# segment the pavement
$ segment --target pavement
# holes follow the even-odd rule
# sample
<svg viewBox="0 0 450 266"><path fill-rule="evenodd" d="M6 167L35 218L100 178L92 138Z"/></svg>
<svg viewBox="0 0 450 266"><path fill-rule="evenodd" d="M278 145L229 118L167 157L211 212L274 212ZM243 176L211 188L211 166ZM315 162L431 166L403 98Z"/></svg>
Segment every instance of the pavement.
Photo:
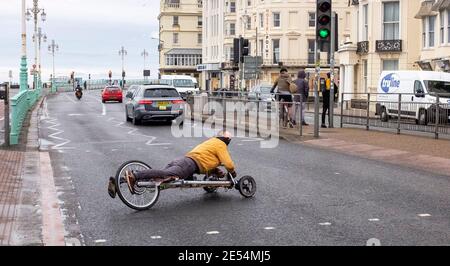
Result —
<svg viewBox="0 0 450 266"><path fill-rule="evenodd" d="M4 227L3 245L78 245L101 246L130 245L183 246L214 245L272 245L281 246L294 245L361 246L376 238L383 245L450 245L448 196L450 192L450 173L445 171L450 150L448 141L380 132L369 132L359 129L324 129L320 140L313 139L309 128L305 128L303 137L290 130L282 132L278 147L271 149L262 149L258 138L235 138L229 149L241 175L253 175L257 181L258 191L254 199L243 199L236 190L205 194L201 189L163 191L157 204L150 211L136 212L128 208L119 199L111 200L106 191L107 177L115 175L117 169L123 162L136 159L149 163L152 167L160 168L176 157L183 155L206 138L174 138L170 126L158 123L148 123L137 127L125 122L123 104L115 103L101 104L99 91L90 91L78 102L71 93L61 93L47 97L31 117L26 149L14 157L12 151L5 151L10 159L7 165L22 174L1 179L0 188L16 196L8 208L15 208L13 219L3 219L8 221ZM199 123L187 123L183 126L198 129ZM19 191L10 188L13 182L20 183Z"/></svg>

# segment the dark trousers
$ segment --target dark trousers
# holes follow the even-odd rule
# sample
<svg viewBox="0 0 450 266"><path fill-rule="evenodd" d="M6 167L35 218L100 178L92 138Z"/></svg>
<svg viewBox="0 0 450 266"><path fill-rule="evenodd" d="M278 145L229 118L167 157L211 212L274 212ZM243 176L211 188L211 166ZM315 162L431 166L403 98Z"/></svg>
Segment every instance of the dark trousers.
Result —
<svg viewBox="0 0 450 266"><path fill-rule="evenodd" d="M328 110L328 115L330 118L330 108L329 104L325 104L324 102L323 106L322 117L322 125L325 125L326 123L326 116Z"/></svg>
<svg viewBox="0 0 450 266"><path fill-rule="evenodd" d="M135 173L136 180L151 180L156 178L177 177L181 179L187 179L193 176L194 174L199 172L198 167L195 161L188 157L184 157L175 160L169 163L165 168L161 170L153 169L146 170Z"/></svg>

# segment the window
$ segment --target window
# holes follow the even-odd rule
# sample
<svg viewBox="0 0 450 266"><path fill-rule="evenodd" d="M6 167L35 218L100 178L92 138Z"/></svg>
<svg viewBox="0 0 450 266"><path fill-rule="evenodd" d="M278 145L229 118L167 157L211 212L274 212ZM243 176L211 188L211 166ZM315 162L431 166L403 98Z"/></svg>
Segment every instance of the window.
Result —
<svg viewBox="0 0 450 266"><path fill-rule="evenodd" d="M393 2L383 2L384 14L383 26L384 36L384 40L398 40L399 38L399 3L400 2L397 1Z"/></svg>
<svg viewBox="0 0 450 266"><path fill-rule="evenodd" d="M230 11L231 13L235 13L236 11L236 2L230 2Z"/></svg>
<svg viewBox="0 0 450 266"><path fill-rule="evenodd" d="M174 16L173 19L173 24L174 26L178 26L179 24L179 17L178 16Z"/></svg>
<svg viewBox="0 0 450 266"><path fill-rule="evenodd" d="M230 23L230 29L229 34L233 36L234 34L235 36L235 23Z"/></svg>
<svg viewBox="0 0 450 266"><path fill-rule="evenodd" d="M251 0L247 0L247 5L249 8L252 4L252 1Z"/></svg>
<svg viewBox="0 0 450 266"><path fill-rule="evenodd" d="M444 32L445 26L445 19L444 15L445 15L444 11L441 11L440 14L440 43L443 44L445 43L445 35L444 37L445 30Z"/></svg>
<svg viewBox="0 0 450 266"><path fill-rule="evenodd" d="M260 25L261 29L264 28L264 14L262 13L260 13L259 16Z"/></svg>
<svg viewBox="0 0 450 266"><path fill-rule="evenodd" d="M260 55L258 56L262 56L264 52L263 53L264 49L264 42L263 40L259 40L259 47L258 51L259 49L258 53L260 53L256 56Z"/></svg>
<svg viewBox="0 0 450 266"><path fill-rule="evenodd" d="M179 34L177 33L173 33L173 42L174 44L178 44L179 40Z"/></svg>
<svg viewBox="0 0 450 266"><path fill-rule="evenodd" d="M273 15L273 23L275 24L273 24L275 28L277 28L281 26L280 15L280 13L278 12L274 12Z"/></svg>
<svg viewBox="0 0 450 266"><path fill-rule="evenodd" d="M415 81L414 86L414 93L416 94L420 94L424 93L424 90L421 82L419 81Z"/></svg>
<svg viewBox="0 0 450 266"><path fill-rule="evenodd" d="M429 47L434 47L435 43L435 24L436 16L431 16L427 18L429 19L428 24L429 22L428 29L428 39L429 37L428 43Z"/></svg>
<svg viewBox="0 0 450 266"><path fill-rule="evenodd" d="M426 32L427 22L425 18L423 18L422 21L422 44L423 48L426 48L427 47L426 36Z"/></svg>
<svg viewBox="0 0 450 266"><path fill-rule="evenodd" d="M272 39L273 55L273 62L274 64L278 64L280 61L280 40L278 39L274 39L273 41Z"/></svg>
<svg viewBox="0 0 450 266"><path fill-rule="evenodd" d="M367 4L363 6L363 24L364 22L363 28L364 26L363 33L363 40L361 41L368 41L368 33L369 29L368 24L368 4Z"/></svg>
<svg viewBox="0 0 450 266"><path fill-rule="evenodd" d="M202 16L198 16L198 27L202 27L203 23L202 22Z"/></svg>
<svg viewBox="0 0 450 266"><path fill-rule="evenodd" d="M383 71L395 71L399 69L399 64L398 60L383 60Z"/></svg>
<svg viewBox="0 0 450 266"><path fill-rule="evenodd" d="M362 60L363 64L363 80L364 92L367 93L368 91L368 60Z"/></svg>
<svg viewBox="0 0 450 266"><path fill-rule="evenodd" d="M447 12L447 42L450 43L450 9L448 9Z"/></svg>
<svg viewBox="0 0 450 266"><path fill-rule="evenodd" d="M314 64L315 62L315 40L313 39L309 39L308 42L308 64Z"/></svg>
<svg viewBox="0 0 450 266"><path fill-rule="evenodd" d="M249 16L247 16L246 19L246 28L247 30L251 30L252 22L252 18Z"/></svg>
<svg viewBox="0 0 450 266"><path fill-rule="evenodd" d="M198 33L198 37L197 42L198 44L202 44L202 33Z"/></svg>
<svg viewBox="0 0 450 266"><path fill-rule="evenodd" d="M316 19L315 15L316 16L315 12L310 12L308 13L309 21L309 27L313 27L317 26L315 25L316 23Z"/></svg>

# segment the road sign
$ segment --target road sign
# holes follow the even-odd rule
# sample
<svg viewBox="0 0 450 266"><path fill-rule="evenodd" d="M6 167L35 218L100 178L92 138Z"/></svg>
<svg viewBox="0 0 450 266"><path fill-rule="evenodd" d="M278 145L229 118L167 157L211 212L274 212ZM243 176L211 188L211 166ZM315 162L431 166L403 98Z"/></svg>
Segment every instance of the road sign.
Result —
<svg viewBox="0 0 450 266"><path fill-rule="evenodd" d="M244 73L247 74L258 74L260 71L262 63L262 57L256 57L248 56L244 58Z"/></svg>

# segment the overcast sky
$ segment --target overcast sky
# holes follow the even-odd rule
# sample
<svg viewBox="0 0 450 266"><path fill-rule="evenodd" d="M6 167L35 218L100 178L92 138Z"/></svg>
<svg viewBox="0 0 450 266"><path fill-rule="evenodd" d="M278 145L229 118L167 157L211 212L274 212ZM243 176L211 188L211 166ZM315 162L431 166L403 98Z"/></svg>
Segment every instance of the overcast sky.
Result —
<svg viewBox="0 0 450 266"><path fill-rule="evenodd" d="M39 23L49 40L42 47L42 57L43 79L48 80L52 71L52 57L48 50L49 44L53 38L59 46L59 51L55 56L56 76L68 76L71 71L75 71L76 75L85 78L90 73L93 78L107 78L108 71L112 69L114 78L120 78L122 65L122 60L118 53L123 45L129 54L125 58L125 68L128 78L141 78L144 65L144 59L141 54L145 48L149 54L146 64L151 71L152 78L157 77L157 71L159 62L157 49L158 41L150 38L158 36L158 26L159 0L39 0L39 7L44 8L47 15L47 21ZM13 81L19 81L21 46L21 0L0 0L0 82L9 81L8 74L9 70L13 70ZM28 67L34 64L33 21L28 21L27 26ZM26 0L27 7L32 7L33 0Z"/></svg>

